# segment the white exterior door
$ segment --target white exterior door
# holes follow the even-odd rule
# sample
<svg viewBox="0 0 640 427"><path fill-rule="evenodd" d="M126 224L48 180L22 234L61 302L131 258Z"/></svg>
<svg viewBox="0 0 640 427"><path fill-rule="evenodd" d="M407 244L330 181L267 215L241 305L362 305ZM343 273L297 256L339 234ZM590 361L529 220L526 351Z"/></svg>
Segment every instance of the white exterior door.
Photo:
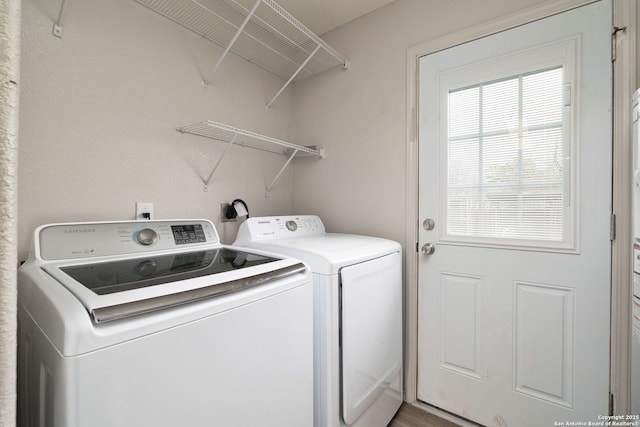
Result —
<svg viewBox="0 0 640 427"><path fill-rule="evenodd" d="M418 399L487 426L554 426L554 422L593 421L608 413L609 371L611 151L611 0L602 1L422 57L419 69L420 220L433 220L420 226L420 245L433 254L419 254L418 365Z"/></svg>

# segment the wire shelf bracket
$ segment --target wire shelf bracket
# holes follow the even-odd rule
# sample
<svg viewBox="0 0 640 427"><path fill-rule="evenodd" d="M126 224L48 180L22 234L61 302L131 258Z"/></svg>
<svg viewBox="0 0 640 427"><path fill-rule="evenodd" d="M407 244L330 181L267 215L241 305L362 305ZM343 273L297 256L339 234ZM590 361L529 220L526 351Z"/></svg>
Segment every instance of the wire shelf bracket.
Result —
<svg viewBox="0 0 640 427"><path fill-rule="evenodd" d="M255 12L258 6L261 4L262 0L257 0L252 8L246 16L242 24L238 28L235 34L231 40L223 53L217 62L212 71L209 80L205 79L203 84L208 85L213 76L223 61L231 50L231 49L238 38L243 32L244 29Z"/></svg>
<svg viewBox="0 0 640 427"><path fill-rule="evenodd" d="M325 157L324 149L313 146L304 146L258 134L257 133L209 120L186 126L175 128L180 132L199 136L223 142L227 144L223 152L218 159L207 179L203 179L204 187L204 191L207 191L210 181L233 145L238 145L272 153L287 157L287 160L272 180L270 184L265 187L265 196L266 198L276 182L285 170L296 156L312 156L320 159Z"/></svg>
<svg viewBox="0 0 640 427"><path fill-rule="evenodd" d="M54 36L59 37L57 38L62 38L62 25L66 11L67 4L67 0L62 0L58 17L57 21L54 23L52 32Z"/></svg>
<svg viewBox="0 0 640 427"><path fill-rule="evenodd" d="M298 150L294 149L292 153L287 160L280 170L273 179L270 184L266 187L265 192L265 197L268 197L268 195L271 189L280 176L298 152Z"/></svg>
<svg viewBox="0 0 640 427"><path fill-rule="evenodd" d="M267 111L275 100L276 100L285 89L304 68L307 63L311 60L316 53L317 53L321 46L319 44L303 63L287 81L266 106Z"/></svg>
<svg viewBox="0 0 640 427"><path fill-rule="evenodd" d="M211 172L208 177L204 181L203 179L204 184L205 188L204 186L205 191L207 191L209 183L225 157L237 138L237 134L235 134L229 141L226 146L223 152L214 166Z"/></svg>

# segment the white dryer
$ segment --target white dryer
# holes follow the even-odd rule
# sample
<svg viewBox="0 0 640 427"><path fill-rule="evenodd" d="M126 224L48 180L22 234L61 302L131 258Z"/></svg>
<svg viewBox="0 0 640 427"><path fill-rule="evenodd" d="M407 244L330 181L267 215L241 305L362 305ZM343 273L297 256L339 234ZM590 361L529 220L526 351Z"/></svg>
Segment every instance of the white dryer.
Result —
<svg viewBox="0 0 640 427"><path fill-rule="evenodd" d="M314 427L356 426L361 427L385 427L402 404L402 303L401 246L393 241L367 236L327 233L319 216L251 217L241 225L234 245L265 250L297 258L307 263L311 268L314 286Z"/></svg>
<svg viewBox="0 0 640 427"><path fill-rule="evenodd" d="M147 426L164 427L187 426L313 426L313 286L308 268L298 260L259 251L222 245L212 222L205 220L160 221L53 224L37 228L30 258L19 270L19 318L18 399L19 426L84 427Z"/></svg>

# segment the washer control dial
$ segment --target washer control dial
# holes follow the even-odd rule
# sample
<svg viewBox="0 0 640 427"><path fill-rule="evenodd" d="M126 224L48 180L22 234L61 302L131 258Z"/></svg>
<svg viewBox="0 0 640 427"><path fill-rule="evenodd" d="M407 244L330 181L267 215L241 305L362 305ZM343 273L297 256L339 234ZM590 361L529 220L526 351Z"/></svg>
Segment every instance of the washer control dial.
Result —
<svg viewBox="0 0 640 427"><path fill-rule="evenodd" d="M296 231L298 226L296 222L292 220L288 220L285 224L288 230L294 232L292 231Z"/></svg>
<svg viewBox="0 0 640 427"><path fill-rule="evenodd" d="M142 245L148 246L154 244L158 239L158 235L156 231L150 228L143 228L135 233L134 237L136 242Z"/></svg>

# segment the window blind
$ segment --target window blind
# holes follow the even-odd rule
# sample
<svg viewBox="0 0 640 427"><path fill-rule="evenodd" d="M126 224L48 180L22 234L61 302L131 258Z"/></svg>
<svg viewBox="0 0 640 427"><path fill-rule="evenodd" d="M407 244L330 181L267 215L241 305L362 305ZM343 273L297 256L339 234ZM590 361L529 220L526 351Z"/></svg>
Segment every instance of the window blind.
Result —
<svg viewBox="0 0 640 427"><path fill-rule="evenodd" d="M448 91L448 143L447 222L447 234L457 236L554 241L563 241L565 234L563 209L565 200L565 180L569 174L564 174L563 109L563 68L559 66Z"/></svg>

